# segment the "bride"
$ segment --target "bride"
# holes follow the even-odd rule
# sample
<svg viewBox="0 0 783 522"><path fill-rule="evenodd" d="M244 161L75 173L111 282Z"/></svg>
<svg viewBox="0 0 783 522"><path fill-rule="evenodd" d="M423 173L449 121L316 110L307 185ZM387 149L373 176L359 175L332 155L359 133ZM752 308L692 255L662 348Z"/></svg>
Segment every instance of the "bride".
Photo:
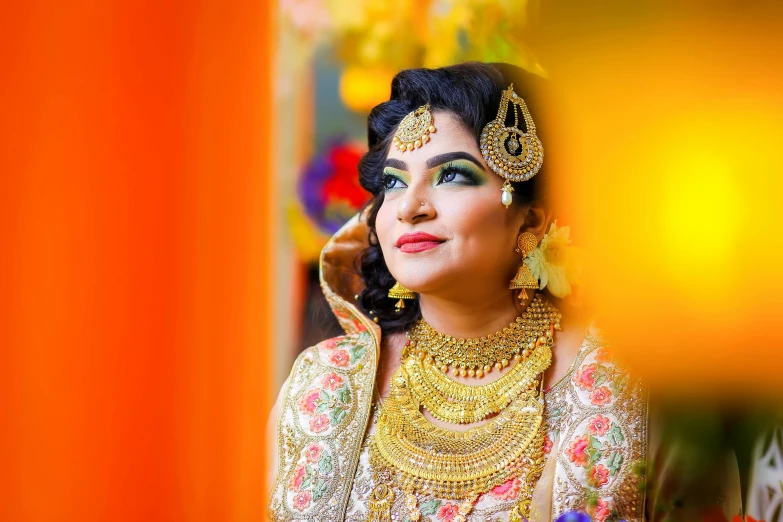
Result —
<svg viewBox="0 0 783 522"><path fill-rule="evenodd" d="M275 520L342 521L549 521L570 510L585 511L594 521L645 520L645 462L648 440L646 395L639 382L622 370L590 324L588 311L572 305L570 296L579 282L579 256L569 239L569 227L555 219L545 186L556 174L543 158L562 153L547 148L552 130L543 117L540 80L510 65L471 63L438 69L403 70L393 80L390 100L377 106L368 117L369 150L358 167L361 184L375 196L364 212L345 225L326 246L321 257L322 290L346 333L305 350L296 361L271 417L274 425L271 516Z"/></svg>

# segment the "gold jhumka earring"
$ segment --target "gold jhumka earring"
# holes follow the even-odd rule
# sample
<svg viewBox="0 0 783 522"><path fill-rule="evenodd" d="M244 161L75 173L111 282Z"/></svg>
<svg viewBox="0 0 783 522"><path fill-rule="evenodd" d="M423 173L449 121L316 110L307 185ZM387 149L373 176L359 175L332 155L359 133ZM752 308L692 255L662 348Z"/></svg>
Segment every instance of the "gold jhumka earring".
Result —
<svg viewBox="0 0 783 522"><path fill-rule="evenodd" d="M536 134L536 128L525 101L514 92L512 83L502 94L496 119L489 122L483 129L480 138L480 147L482 155L490 168L497 174L506 179L502 188L501 202L508 208L511 204L513 188L511 182L527 181L539 172L543 162L543 147ZM514 113L514 125L507 128L506 123L509 101ZM525 123L525 133L519 127L519 112L521 112Z"/></svg>
<svg viewBox="0 0 783 522"><path fill-rule="evenodd" d="M395 305L396 312L400 312L401 310L405 308L404 300L409 299L415 299L415 293L408 289L398 282L395 282L395 285L390 289L388 293L388 297L394 299L399 299Z"/></svg>
<svg viewBox="0 0 783 522"><path fill-rule="evenodd" d="M533 277L531 272L525 261L528 255L536 248L537 244L536 236L529 232L523 232L518 238L516 252L522 252L522 262L515 276L511 281L509 285L510 290L521 289L519 296L520 301L529 298L526 289L537 289L539 285L538 281Z"/></svg>
<svg viewBox="0 0 783 522"><path fill-rule="evenodd" d="M433 117L429 109L429 104L422 106L406 115L400 123L393 139L394 146L402 152L411 151L422 146L428 142L430 138L430 134L436 132Z"/></svg>

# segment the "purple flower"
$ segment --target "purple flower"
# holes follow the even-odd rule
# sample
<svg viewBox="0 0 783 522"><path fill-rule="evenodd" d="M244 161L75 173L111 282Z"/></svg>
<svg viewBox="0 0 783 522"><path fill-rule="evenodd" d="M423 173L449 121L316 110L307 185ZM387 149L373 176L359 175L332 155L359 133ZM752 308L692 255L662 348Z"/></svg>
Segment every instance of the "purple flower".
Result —
<svg viewBox="0 0 783 522"><path fill-rule="evenodd" d="M591 522L590 516L583 512L574 511L570 511L559 516L554 522Z"/></svg>

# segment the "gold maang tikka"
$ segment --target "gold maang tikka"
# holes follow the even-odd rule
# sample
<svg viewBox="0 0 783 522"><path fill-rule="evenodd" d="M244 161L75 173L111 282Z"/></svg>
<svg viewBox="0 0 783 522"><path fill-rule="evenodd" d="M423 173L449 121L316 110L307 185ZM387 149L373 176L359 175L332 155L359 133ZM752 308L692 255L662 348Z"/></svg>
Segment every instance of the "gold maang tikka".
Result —
<svg viewBox="0 0 783 522"><path fill-rule="evenodd" d="M536 134L536 128L525 101L515 93L511 84L502 94L496 119L489 122L483 129L480 138L480 147L482 155L490 168L497 174L504 178L501 201L507 208L511 205L513 188L511 182L527 181L539 172L543 162L543 147ZM514 125L510 127L505 126L510 102L514 113ZM525 121L525 132L518 128L520 111Z"/></svg>
<svg viewBox="0 0 783 522"><path fill-rule="evenodd" d="M429 103L413 111L406 115L400 123L393 139L394 146L402 152L411 151L419 147L428 142L430 138L430 134L436 132L433 117L429 109Z"/></svg>

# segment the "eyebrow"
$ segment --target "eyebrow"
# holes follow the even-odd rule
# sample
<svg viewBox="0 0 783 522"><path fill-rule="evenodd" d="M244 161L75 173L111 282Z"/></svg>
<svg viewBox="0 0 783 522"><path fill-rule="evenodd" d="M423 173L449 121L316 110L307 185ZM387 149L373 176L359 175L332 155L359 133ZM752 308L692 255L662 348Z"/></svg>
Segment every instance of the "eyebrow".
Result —
<svg viewBox="0 0 783 522"><path fill-rule="evenodd" d="M448 162L456 160L465 160L473 163L483 170L484 168L480 161L470 154L463 151L457 151L442 154L432 157L427 160L425 165L427 169L430 169Z"/></svg>
<svg viewBox="0 0 783 522"><path fill-rule="evenodd" d="M393 158L389 158L384 162L384 167L390 167L398 170L407 171L408 167L406 163L400 160Z"/></svg>
<svg viewBox="0 0 783 522"><path fill-rule="evenodd" d="M483 170L484 167L479 160L469 153L462 151L455 151L434 156L428 159L425 164L426 169L430 169L448 162L458 160L465 160L473 163ZM390 158L385 161L384 166L394 168L400 170L407 171L408 167L406 163L398 159Z"/></svg>

